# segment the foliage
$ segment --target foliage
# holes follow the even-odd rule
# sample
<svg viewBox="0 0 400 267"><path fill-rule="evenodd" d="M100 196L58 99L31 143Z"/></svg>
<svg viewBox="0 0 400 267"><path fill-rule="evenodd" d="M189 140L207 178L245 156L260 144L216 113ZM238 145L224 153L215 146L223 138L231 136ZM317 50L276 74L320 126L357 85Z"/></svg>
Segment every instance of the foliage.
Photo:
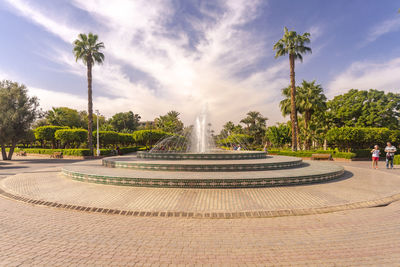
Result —
<svg viewBox="0 0 400 267"><path fill-rule="evenodd" d="M351 89L346 93L341 95L335 96L332 100L328 101L328 108L334 119L334 122L337 127L345 126L362 127L385 127L391 129L399 129L400 109L400 94L388 93L381 91L370 89L369 91L363 90Z"/></svg>
<svg viewBox="0 0 400 267"><path fill-rule="evenodd" d="M392 141L390 138L397 135L397 131L391 131L386 128L376 128L354 127L334 127L327 132L326 138L329 144L342 150L353 150L367 148L371 148L375 145L379 145L381 147L385 147L387 141Z"/></svg>
<svg viewBox="0 0 400 267"><path fill-rule="evenodd" d="M161 130L138 130L140 131L136 131L133 133L133 137L135 141L138 145L142 145L148 147L146 148L151 148L154 144L160 140L172 135L172 134L165 132Z"/></svg>
<svg viewBox="0 0 400 267"><path fill-rule="evenodd" d="M278 126L271 126L267 128L266 135L267 140L275 147L282 147L288 144L290 144L291 140L291 132L290 127L285 124L278 124Z"/></svg>
<svg viewBox="0 0 400 267"><path fill-rule="evenodd" d="M87 68L88 94L88 145L92 155L93 153L92 136L93 114L92 91L92 66L96 63L101 64L104 60L104 55L101 51L104 47L104 42L98 42L98 35L90 33L87 35L82 33L78 35L78 39L75 40L73 44L74 45L73 52L75 56L76 61L81 60L86 64Z"/></svg>
<svg viewBox="0 0 400 267"><path fill-rule="evenodd" d="M72 109L65 107L53 107L53 109L48 111L46 117L47 121L50 125L59 126L67 126L71 128L75 128L84 127L84 126L81 120L81 117L78 111L74 109Z"/></svg>
<svg viewBox="0 0 400 267"><path fill-rule="evenodd" d="M278 41L274 46L273 49L276 50L275 58L286 55L289 55L290 69L290 78L291 82L290 95L291 95L290 102L291 125L292 127L292 150L295 151L297 150L297 133L298 129L297 122L296 96L295 75L295 60L298 59L301 61L303 60L302 54L309 52L311 53L311 48L307 47L306 44L310 43L310 33L305 33L302 35L297 34L295 31L290 31L284 26L284 33L283 38Z"/></svg>
<svg viewBox="0 0 400 267"><path fill-rule="evenodd" d="M29 145L32 145L35 141L36 140L35 138L34 131L31 129L29 129L22 138L19 142L21 144L25 147Z"/></svg>
<svg viewBox="0 0 400 267"><path fill-rule="evenodd" d="M231 134L231 135L224 139L221 139L216 142L220 145L230 147L233 145L240 145L244 148L247 148L254 141L254 137L244 134Z"/></svg>
<svg viewBox="0 0 400 267"><path fill-rule="evenodd" d="M396 165L400 165L400 155L396 155L395 154L393 163Z"/></svg>
<svg viewBox="0 0 400 267"><path fill-rule="evenodd" d="M7 80L0 82L0 144L2 152L2 156L3 160L11 160L15 146L20 141L25 138L33 122L39 114L38 108L39 104L36 97L28 97L26 86ZM6 154L6 145L10 145L10 149L8 155Z"/></svg>
<svg viewBox="0 0 400 267"><path fill-rule="evenodd" d="M278 150L270 149L272 150L268 150L269 154L278 155L290 156L301 157L311 157L313 153L314 155L315 153L322 154L331 154L333 158L337 158L352 159L356 157L356 154L351 152L340 152L332 150L326 150L328 151L323 150L307 151L294 151L282 150Z"/></svg>
<svg viewBox="0 0 400 267"><path fill-rule="evenodd" d="M262 144L266 129L266 124L267 118L262 116L260 112L256 111L250 111L247 113L247 117L241 120L241 123L243 123L246 125L244 131L246 134L252 136L255 143L258 144Z"/></svg>
<svg viewBox="0 0 400 267"><path fill-rule="evenodd" d="M65 129L69 129L69 127L63 126L43 126L39 127L34 130L35 138L41 142L43 147L45 146L46 142L50 142L52 143L52 147L53 149L57 147L56 146L55 132L59 130Z"/></svg>
<svg viewBox="0 0 400 267"><path fill-rule="evenodd" d="M117 132L111 131L99 131L99 135L100 145L102 147L112 146L118 144L120 139L119 135ZM93 139L97 141L97 131L94 131L93 134Z"/></svg>
<svg viewBox="0 0 400 267"><path fill-rule="evenodd" d="M123 112L117 113L112 116L108 122L112 127L114 131L121 132L130 132L130 133L134 131L138 128L140 119L141 117L137 114L135 114L131 111L127 112Z"/></svg>
<svg viewBox="0 0 400 267"><path fill-rule="evenodd" d="M229 121L223 125L223 129L221 130L220 134L219 134L221 138L225 138L230 135L233 134L243 134L243 128L240 124L236 125L231 121Z"/></svg>
<svg viewBox="0 0 400 267"><path fill-rule="evenodd" d="M169 111L167 114L155 119L155 124L157 128L165 132L172 133L180 133L183 129L183 123L179 118L180 113L176 111Z"/></svg>
<svg viewBox="0 0 400 267"><path fill-rule="evenodd" d="M62 152L64 156L65 155L70 156L90 156L90 150L88 149L42 149L26 148L22 148L24 149L18 148L20 149L16 149L16 151L22 151L22 150L29 154L41 154L50 155L54 153L55 152ZM124 148L120 148L120 153L123 154L131 153L136 151L143 150L145 149L142 147L122 147ZM114 149L100 149L101 155L105 156L114 154L113 153Z"/></svg>
<svg viewBox="0 0 400 267"><path fill-rule="evenodd" d="M78 148L82 142L83 143L87 138L87 130L83 129L65 129L61 130L57 130L55 133L55 139L60 141L64 146L65 147L73 147Z"/></svg>

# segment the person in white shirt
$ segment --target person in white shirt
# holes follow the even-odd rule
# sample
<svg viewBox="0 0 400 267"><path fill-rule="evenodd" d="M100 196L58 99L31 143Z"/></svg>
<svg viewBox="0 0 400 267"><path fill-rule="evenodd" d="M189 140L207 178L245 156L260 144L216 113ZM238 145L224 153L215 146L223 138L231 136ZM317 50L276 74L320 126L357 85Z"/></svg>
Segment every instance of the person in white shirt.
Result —
<svg viewBox="0 0 400 267"><path fill-rule="evenodd" d="M393 146L389 141L385 149L386 155L386 168L389 169L389 166L392 170L393 168L393 163L394 155L397 150L395 146Z"/></svg>
<svg viewBox="0 0 400 267"><path fill-rule="evenodd" d="M373 150L371 150L372 156L372 168L377 169L378 169L378 164L380 153L380 151L378 145L375 145Z"/></svg>

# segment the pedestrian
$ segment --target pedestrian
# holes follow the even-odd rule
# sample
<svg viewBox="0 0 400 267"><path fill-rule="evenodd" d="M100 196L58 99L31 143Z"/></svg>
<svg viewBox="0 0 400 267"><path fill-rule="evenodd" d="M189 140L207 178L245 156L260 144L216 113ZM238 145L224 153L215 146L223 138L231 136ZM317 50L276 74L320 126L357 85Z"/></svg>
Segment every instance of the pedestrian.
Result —
<svg viewBox="0 0 400 267"><path fill-rule="evenodd" d="M264 148L263 149L265 153L268 153L268 148L267 147L268 143L265 143Z"/></svg>
<svg viewBox="0 0 400 267"><path fill-rule="evenodd" d="M241 149L241 145L239 144L237 148L238 151L242 150Z"/></svg>
<svg viewBox="0 0 400 267"><path fill-rule="evenodd" d="M395 146L394 146L389 142L387 142L387 145L385 149L386 155L386 167L388 170L390 166L391 169L393 169L393 165L394 155L396 151L397 151Z"/></svg>
<svg viewBox="0 0 400 267"><path fill-rule="evenodd" d="M376 145L375 144L374 149L371 150L372 156L372 168L377 169L378 169L378 164L380 153L379 147L380 146Z"/></svg>

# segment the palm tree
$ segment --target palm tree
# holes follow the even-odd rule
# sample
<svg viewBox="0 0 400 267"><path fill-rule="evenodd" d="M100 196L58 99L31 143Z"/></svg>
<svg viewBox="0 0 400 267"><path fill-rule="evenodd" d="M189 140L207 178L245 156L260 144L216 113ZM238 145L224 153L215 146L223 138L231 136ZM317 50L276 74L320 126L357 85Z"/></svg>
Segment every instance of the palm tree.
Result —
<svg viewBox="0 0 400 267"><path fill-rule="evenodd" d="M104 47L103 42L98 42L98 35L91 33L87 35L82 33L78 35L78 39L75 40L73 44L74 44L73 52L75 56L76 61L81 60L86 64L87 68L88 92L88 145L92 156L93 154L92 132L93 120L93 114L92 91L92 68L93 64L97 63L102 64L104 60L104 55L101 51Z"/></svg>
<svg viewBox="0 0 400 267"><path fill-rule="evenodd" d="M280 101L280 106L282 114L285 117L292 114L291 111L291 87L290 85L287 87L282 89L282 94L285 98L284 99ZM297 147L300 147L300 131L298 121L295 128L296 130L295 137L296 135L296 143ZM296 120L297 118L298 112L299 110L298 103L297 101L295 102L296 106ZM297 87L296 91L300 88L298 87ZM293 133L292 136L293 138Z"/></svg>
<svg viewBox="0 0 400 267"><path fill-rule="evenodd" d="M284 26L284 33L283 38L278 41L274 46L273 49L276 50L275 58L289 54L290 69L291 89L291 112L292 134L292 150L295 151L297 150L296 133L297 124L296 99L295 74L295 60L298 59L302 62L302 54L309 52L311 53L311 48L304 46L310 42L310 38L309 40L310 33L305 33L302 35L297 34L295 31L290 31Z"/></svg>
<svg viewBox="0 0 400 267"><path fill-rule="evenodd" d="M305 148L309 149L310 145L309 134L309 122L311 121L311 117L314 113L319 112L324 112L326 109L326 102L327 98L323 93L323 89L320 84L316 84L315 85L316 81L308 82L303 79L302 86L298 87L297 94L298 92L296 104L298 103L298 110L302 115L304 119L305 141L304 139Z"/></svg>
<svg viewBox="0 0 400 267"><path fill-rule="evenodd" d="M246 133L254 137L254 139L257 144L261 144L262 140L265 135L266 127L266 121L269 119L265 117L259 112L257 111L249 111L246 115L248 116L240 121L240 122L245 124L246 126Z"/></svg>

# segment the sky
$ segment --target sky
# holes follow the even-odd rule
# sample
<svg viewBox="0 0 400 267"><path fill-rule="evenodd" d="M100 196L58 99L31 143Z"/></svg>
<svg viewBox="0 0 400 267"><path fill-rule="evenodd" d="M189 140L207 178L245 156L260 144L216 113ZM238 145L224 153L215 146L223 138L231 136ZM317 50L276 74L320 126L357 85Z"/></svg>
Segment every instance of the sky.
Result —
<svg viewBox="0 0 400 267"><path fill-rule="evenodd" d="M303 62L296 62L296 82L316 80L321 85L329 99L350 89L375 89L400 93L400 16L397 12L400 7L400 2L396 0L304 0L300 1L286 0L113 0L0 0L0 80L8 79L27 85L30 95L39 97L42 110L63 106L83 110L87 110L87 90L86 69L82 62L76 62L72 52L72 43L80 33L96 33L104 44L105 62L93 68L93 107L108 118L118 112L132 111L141 115L142 120L151 120L172 110L179 111L185 124L192 124L196 115L207 105L211 121L216 129L229 120L238 123L248 111L258 111L268 118L267 125L288 120L281 115L279 103L282 98L281 89L289 85L289 57L276 58L272 46L282 37L284 26L301 34L310 32L312 53L305 55Z"/></svg>

